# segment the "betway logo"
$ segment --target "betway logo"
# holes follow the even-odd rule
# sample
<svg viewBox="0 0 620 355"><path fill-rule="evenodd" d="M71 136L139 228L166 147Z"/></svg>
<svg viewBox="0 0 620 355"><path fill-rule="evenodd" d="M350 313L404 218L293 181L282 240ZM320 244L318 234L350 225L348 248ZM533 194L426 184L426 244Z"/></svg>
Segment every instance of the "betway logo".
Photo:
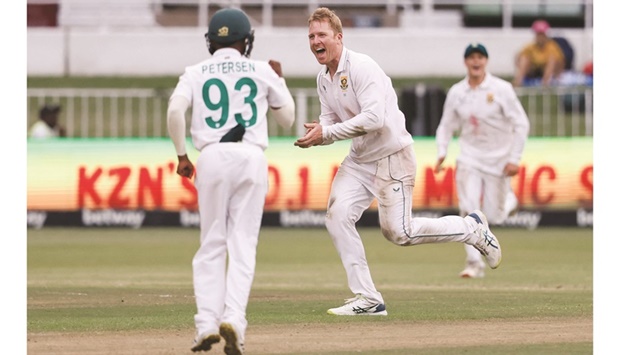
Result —
<svg viewBox="0 0 620 355"><path fill-rule="evenodd" d="M191 211L185 210L181 210L179 214L179 217L181 226L186 227L193 227L200 226L200 217L198 212Z"/></svg>
<svg viewBox="0 0 620 355"><path fill-rule="evenodd" d="M86 226L128 226L134 228L139 228L141 227L145 217L145 212L141 211L127 211L105 210L82 210L82 223Z"/></svg>
<svg viewBox="0 0 620 355"><path fill-rule="evenodd" d="M295 211L285 211L280 212L280 222L281 226L286 227L313 226L324 226L325 222L325 211L313 211L309 210Z"/></svg>
<svg viewBox="0 0 620 355"><path fill-rule="evenodd" d="M542 213L540 212L519 211L513 216L508 217L502 225L512 227L524 227L532 230L537 228L542 217Z"/></svg>
<svg viewBox="0 0 620 355"><path fill-rule="evenodd" d="M593 212L591 211L589 212L583 209L578 209L577 212L577 225L580 227L589 227L593 226Z"/></svg>
<svg viewBox="0 0 620 355"><path fill-rule="evenodd" d="M43 227L46 219L47 219L47 213L43 211L28 211L27 216L27 226L30 227L34 228L39 229Z"/></svg>

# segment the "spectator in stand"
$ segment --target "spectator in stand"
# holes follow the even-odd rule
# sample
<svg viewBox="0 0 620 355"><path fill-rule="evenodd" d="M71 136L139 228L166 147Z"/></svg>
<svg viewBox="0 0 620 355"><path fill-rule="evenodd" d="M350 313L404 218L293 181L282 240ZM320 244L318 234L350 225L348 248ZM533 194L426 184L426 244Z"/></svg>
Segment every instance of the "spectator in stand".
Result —
<svg viewBox="0 0 620 355"><path fill-rule="evenodd" d="M58 123L58 117L61 110L60 106L56 104L46 104L39 110L39 120L30 127L29 132L29 137L39 139L62 137L66 136L66 129Z"/></svg>
<svg viewBox="0 0 620 355"><path fill-rule="evenodd" d="M550 28L549 24L543 20L538 20L533 23L531 27L535 34L535 41L527 45L517 54L515 75L513 81L513 86L528 86L540 84L544 86L551 85L554 79L557 79L565 67L565 60L563 52L559 45L551 38L547 35Z"/></svg>

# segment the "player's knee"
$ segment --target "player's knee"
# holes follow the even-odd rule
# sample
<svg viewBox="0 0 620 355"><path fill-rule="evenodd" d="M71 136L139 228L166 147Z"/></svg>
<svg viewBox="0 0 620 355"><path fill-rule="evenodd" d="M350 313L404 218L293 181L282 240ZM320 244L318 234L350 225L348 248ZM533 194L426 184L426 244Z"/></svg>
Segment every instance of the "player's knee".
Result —
<svg viewBox="0 0 620 355"><path fill-rule="evenodd" d="M328 209L326 214L325 221L326 226L328 230L330 229L337 228L343 225L349 225L355 227L356 220L355 216L349 213L349 209L342 206L336 205L331 205Z"/></svg>
<svg viewBox="0 0 620 355"><path fill-rule="evenodd" d="M391 225L385 226L381 225L381 230L384 237L389 241L396 245L401 246L406 246L410 245L410 239L408 230L402 226L395 226Z"/></svg>

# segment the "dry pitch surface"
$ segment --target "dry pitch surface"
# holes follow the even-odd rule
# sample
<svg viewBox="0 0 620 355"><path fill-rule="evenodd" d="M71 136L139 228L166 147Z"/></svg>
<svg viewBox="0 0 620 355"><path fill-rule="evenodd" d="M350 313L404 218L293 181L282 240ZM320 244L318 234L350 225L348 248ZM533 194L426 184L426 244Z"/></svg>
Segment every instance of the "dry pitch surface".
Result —
<svg viewBox="0 0 620 355"><path fill-rule="evenodd" d="M246 350L247 354L290 354L309 353L322 354L338 352L375 353L387 350L449 348L461 348L473 346L512 344L544 344L574 342L592 342L592 318L572 318L559 320L554 318L516 321L512 320L492 320L488 321L449 323L423 322L418 323L344 324L318 324L250 326L247 333ZM90 333L33 333L28 335L28 354L126 354L130 355L163 354L191 354L190 347L193 334L185 331L142 331L138 332ZM223 343L219 343L208 353L219 354L223 353Z"/></svg>

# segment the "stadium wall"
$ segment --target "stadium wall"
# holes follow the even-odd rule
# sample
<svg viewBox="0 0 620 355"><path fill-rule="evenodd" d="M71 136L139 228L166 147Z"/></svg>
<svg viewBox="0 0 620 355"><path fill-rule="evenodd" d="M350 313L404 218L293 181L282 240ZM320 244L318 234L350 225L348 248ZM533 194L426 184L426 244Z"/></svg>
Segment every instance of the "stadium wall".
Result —
<svg viewBox="0 0 620 355"><path fill-rule="evenodd" d="M204 31L193 28L116 29L60 28L27 28L27 75L35 76L176 76L181 74L185 66L201 61L209 56L204 39ZM462 57L464 48L472 41L484 43L490 53L489 70L499 76L513 76L515 53L524 45L534 39L530 29L466 29L462 28L434 29L406 29L346 28L344 35L344 43L348 48L371 55L384 69L388 75L395 77L434 76L461 76L464 72ZM320 67L309 50L306 27L279 29L257 29L253 58L262 60L275 59L281 61L286 76L299 77L315 76ZM575 54L575 69L580 70L586 62L592 60L593 42L592 30L574 29L556 29L550 34L564 36L573 45Z"/></svg>

